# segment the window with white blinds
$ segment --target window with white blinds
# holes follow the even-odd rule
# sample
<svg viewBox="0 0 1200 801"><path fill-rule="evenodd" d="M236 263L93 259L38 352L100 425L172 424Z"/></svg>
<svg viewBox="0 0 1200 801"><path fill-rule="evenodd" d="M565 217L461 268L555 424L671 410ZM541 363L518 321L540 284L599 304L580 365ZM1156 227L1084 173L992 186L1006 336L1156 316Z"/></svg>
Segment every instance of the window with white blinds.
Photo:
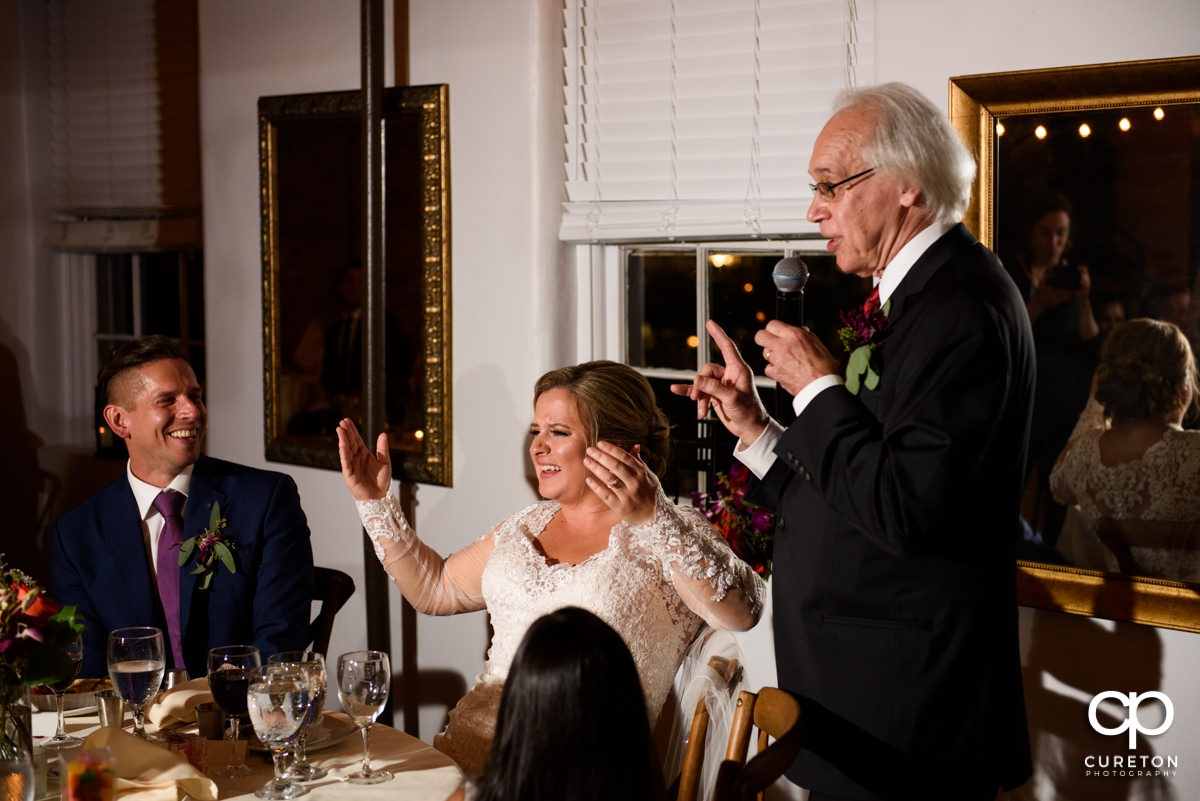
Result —
<svg viewBox="0 0 1200 801"><path fill-rule="evenodd" d="M807 166L812 143L828 116L833 96L843 87L873 83L873 0L566 0L564 15L566 202L559 237L565 241L653 240L724 237L791 236L817 233L804 218L811 196Z"/></svg>
<svg viewBox="0 0 1200 801"><path fill-rule="evenodd" d="M164 249L199 245L199 178L197 33L195 0L51 0L46 4L50 85L51 143L55 214L46 243L58 249L91 251Z"/></svg>

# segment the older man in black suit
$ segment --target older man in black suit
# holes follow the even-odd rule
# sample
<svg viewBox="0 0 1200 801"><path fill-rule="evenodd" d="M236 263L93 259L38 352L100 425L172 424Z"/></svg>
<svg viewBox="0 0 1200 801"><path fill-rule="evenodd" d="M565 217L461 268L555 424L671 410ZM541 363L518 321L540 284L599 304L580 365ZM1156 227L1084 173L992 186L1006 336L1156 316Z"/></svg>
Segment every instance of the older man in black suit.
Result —
<svg viewBox="0 0 1200 801"><path fill-rule="evenodd" d="M876 287L863 310L854 312L847 372L810 330L772 321L754 337L768 363L765 373L795 397L796 420L785 429L768 417L755 392L749 367L718 325L708 323L725 365L707 364L693 382L673 389L698 401L702 415L711 408L739 440L736 455L761 478L756 492L777 511L774 576L774 621L780 685L803 699L807 746L787 775L819 799L934 799L982 801L1029 778L1030 758L1019 667L1014 551L1033 393L1034 359L1029 323L1019 295L997 259L957 221L967 207L975 164L945 119L927 99L902 83L844 92L814 146L809 171L816 182L808 219L818 223L841 272L875 279Z"/></svg>

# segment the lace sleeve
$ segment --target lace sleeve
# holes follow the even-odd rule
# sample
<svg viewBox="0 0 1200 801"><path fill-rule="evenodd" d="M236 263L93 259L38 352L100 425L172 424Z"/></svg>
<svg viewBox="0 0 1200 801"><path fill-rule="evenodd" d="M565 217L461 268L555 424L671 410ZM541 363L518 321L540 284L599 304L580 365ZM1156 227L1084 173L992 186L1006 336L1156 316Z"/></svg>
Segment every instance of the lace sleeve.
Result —
<svg viewBox="0 0 1200 801"><path fill-rule="evenodd" d="M1102 432L1108 428L1102 406L1094 397L1090 397L1087 404L1081 413L1064 449L1057 457L1049 478L1051 494L1058 503L1071 505L1077 502L1072 486L1079 468L1078 459L1073 457L1073 453L1081 440L1087 433Z"/></svg>
<svg viewBox="0 0 1200 801"><path fill-rule="evenodd" d="M485 606L481 589L482 573L493 546L492 534L487 535L445 559L421 541L406 520L398 503L390 491L383 499L355 501L363 525L372 541L377 558L407 600L421 613L444 615L481 609Z"/></svg>
<svg viewBox="0 0 1200 801"><path fill-rule="evenodd" d="M648 547L671 577L676 588L687 605L714 628L744 630L751 628L760 618L766 585L750 566L735 556L725 541L698 510L676 506L660 491L653 518L647 522L629 527L633 536Z"/></svg>

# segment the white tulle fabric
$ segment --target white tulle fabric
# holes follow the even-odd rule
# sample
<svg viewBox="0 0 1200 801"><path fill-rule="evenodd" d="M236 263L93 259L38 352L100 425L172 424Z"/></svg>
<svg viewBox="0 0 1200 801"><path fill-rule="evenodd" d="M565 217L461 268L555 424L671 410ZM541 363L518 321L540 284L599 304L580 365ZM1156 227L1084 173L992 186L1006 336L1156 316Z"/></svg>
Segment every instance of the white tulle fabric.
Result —
<svg viewBox="0 0 1200 801"><path fill-rule="evenodd" d="M1050 486L1056 501L1065 504L1077 504L1086 523L1094 532L1102 519L1178 522L1200 521L1200 431L1168 429L1159 441L1148 448L1140 459L1109 466L1101 461L1100 437L1109 428L1101 405L1092 398L1081 415L1068 443L1051 473ZM1200 574L1200 553L1191 548L1153 548L1130 545L1130 555L1145 575L1192 579Z"/></svg>
<svg viewBox="0 0 1200 801"><path fill-rule="evenodd" d="M435 738L434 745L455 760L469 777L480 774L492 739L501 689L516 649L529 625L540 616L566 606L578 606L594 612L622 635L638 667L652 724L656 719L686 649L704 621L717 628L728 628L745 618L746 609L758 620L766 587L750 567L737 558L701 513L691 508L676 506L660 493L652 520L634 527L622 521L612 528L607 548L578 564L549 563L535 541L560 508L555 501L536 502L506 519L490 533L444 560L417 538L391 493L382 500L357 502L360 515L382 565L416 610L432 614L450 614L487 607L495 633L483 670L474 689L450 712L447 730Z"/></svg>

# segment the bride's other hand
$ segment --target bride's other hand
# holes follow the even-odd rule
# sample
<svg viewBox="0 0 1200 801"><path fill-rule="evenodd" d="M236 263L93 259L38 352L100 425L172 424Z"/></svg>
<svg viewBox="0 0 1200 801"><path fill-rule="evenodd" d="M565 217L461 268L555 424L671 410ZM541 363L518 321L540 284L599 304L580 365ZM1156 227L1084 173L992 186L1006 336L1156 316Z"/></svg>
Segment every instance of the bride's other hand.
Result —
<svg viewBox="0 0 1200 801"><path fill-rule="evenodd" d="M392 478L387 432L379 434L375 455L369 452L353 421L347 418L342 420L337 427L338 448L343 479L355 500L376 500L384 497L389 490Z"/></svg>
<svg viewBox="0 0 1200 801"><path fill-rule="evenodd" d="M640 458L641 446L636 445L628 452L613 444L600 440L595 446L588 448L584 463L593 475L587 478L588 487L626 522L632 525L644 523L653 518L659 486L658 478Z"/></svg>

